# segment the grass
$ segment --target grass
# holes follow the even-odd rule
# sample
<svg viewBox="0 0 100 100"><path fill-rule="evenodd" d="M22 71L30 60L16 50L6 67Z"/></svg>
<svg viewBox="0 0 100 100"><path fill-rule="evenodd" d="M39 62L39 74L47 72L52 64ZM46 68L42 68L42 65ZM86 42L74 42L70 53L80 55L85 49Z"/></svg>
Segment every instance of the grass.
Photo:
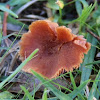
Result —
<svg viewBox="0 0 100 100"><path fill-rule="evenodd" d="M100 56L98 61L98 59L96 59L96 54L100 52L100 41L99 41L93 36L86 31L86 28L90 29L91 31L99 37L100 35L100 25L98 22L100 15L98 11L99 11L100 6L100 2L96 0L95 1L94 3L90 4L85 0L74 0L68 3L63 0L62 1L63 5L64 3L64 8L59 8L59 6L54 2L57 0L40 0L37 4L40 2L45 3L45 2L42 1L46 1L46 6L49 8L52 14L51 14L52 19L57 22L61 25L65 25L67 26L70 24L77 24L79 25L79 29L78 34L80 35L84 35L84 36L87 40L87 41L91 43L91 48L87 55L86 54L84 60L79 69L74 70L73 72L69 72L57 77L56 79L49 80L44 78L33 70L32 71L35 77L33 80L31 80L34 84L34 88L31 92L27 87L24 83L24 85L20 85L21 91L20 91L15 94L12 93L14 92L10 92L10 87L6 88L8 84L12 81L14 81L15 78L27 62L34 58L35 55L38 54L38 49L32 52L33 53L15 69L10 75L6 75L6 78L3 78L4 74L1 75L0 92L0 100L74 100L72 99L79 100L93 100L91 99L95 98L98 100L100 99ZM10 46L11 47L6 47L0 46L0 52L5 49L5 53L0 57L0 66L2 66L2 63L6 56L13 47L15 45L15 41L19 41L21 36L22 29L28 29L27 26L29 25L27 21L23 27L23 22L22 22L14 18L19 18L16 14L17 10L22 6L28 3L31 0L24 0L15 2L12 0L8 0L8 2L4 3L0 3L0 44L6 39L11 37L14 36L15 38ZM15 35L17 34L12 33L6 36L3 36L2 28L3 16L4 11L9 13L10 14L8 17L8 22L14 25L22 27L20 30L19 34ZM67 81L66 83L66 87L58 83L54 80L61 79L61 76L63 81L65 77ZM42 90L42 94L41 98L36 98L36 92L40 90L41 86L44 86L44 89ZM66 19L65 16L68 15L73 14L70 12L72 12L77 15L77 18L71 19ZM12 8L11 10L7 9L4 5L8 4L13 7ZM42 81L38 84L34 82L38 82L36 80ZM25 11L29 14L27 11L27 7L24 11ZM1 73L2 73L2 69L0 68ZM58 88L54 87L58 85ZM64 83L65 85L65 80ZM12 84L11 87L13 86Z"/></svg>

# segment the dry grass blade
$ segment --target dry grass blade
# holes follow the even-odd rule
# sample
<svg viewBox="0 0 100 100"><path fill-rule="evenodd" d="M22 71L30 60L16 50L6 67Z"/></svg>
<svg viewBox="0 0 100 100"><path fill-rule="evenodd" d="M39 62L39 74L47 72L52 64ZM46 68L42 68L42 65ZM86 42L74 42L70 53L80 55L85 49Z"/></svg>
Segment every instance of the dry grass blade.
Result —
<svg viewBox="0 0 100 100"><path fill-rule="evenodd" d="M47 18L36 15L25 15L25 17L30 18L42 20L46 19Z"/></svg>
<svg viewBox="0 0 100 100"><path fill-rule="evenodd" d="M38 1L39 0L33 0L27 3L17 10L16 14L19 15L21 12L34 3Z"/></svg>

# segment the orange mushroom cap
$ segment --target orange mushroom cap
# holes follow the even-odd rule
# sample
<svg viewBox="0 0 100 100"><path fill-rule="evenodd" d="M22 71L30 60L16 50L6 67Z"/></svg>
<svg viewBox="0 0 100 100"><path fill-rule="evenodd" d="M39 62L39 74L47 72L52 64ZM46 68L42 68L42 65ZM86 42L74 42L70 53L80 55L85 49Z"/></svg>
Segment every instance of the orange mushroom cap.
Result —
<svg viewBox="0 0 100 100"><path fill-rule="evenodd" d="M24 66L23 70L27 72L31 73L30 69L32 69L45 77L50 79L55 77L59 75L59 74L65 70L67 71L71 71L75 68L78 68L82 62L82 60L84 57L84 52L86 55L89 49L90 49L91 45L91 44L85 41L87 40L82 37L84 36L79 36L72 34L71 29L67 28L64 26L58 26L58 24L47 20L40 20L33 22L29 27L29 31L22 36L20 44L20 51L19 53L23 60L29 56L36 48L39 48L38 56L33 59L32 59Z"/></svg>

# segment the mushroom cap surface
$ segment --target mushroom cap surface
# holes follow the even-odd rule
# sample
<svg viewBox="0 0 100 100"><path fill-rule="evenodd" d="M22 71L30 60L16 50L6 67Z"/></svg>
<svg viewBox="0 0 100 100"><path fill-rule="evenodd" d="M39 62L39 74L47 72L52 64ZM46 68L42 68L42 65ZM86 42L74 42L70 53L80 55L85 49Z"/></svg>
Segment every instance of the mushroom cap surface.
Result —
<svg viewBox="0 0 100 100"><path fill-rule="evenodd" d="M23 70L27 72L31 73L30 69L32 69L46 78L50 78L48 79L54 78L64 71L65 69L68 73L68 71L72 71L74 68L78 68L82 62L83 58L84 58L84 54L88 54L87 53L91 46L91 44L87 42L86 41L83 36L79 36L75 35L71 32L71 29L67 28L64 26L60 26L56 23L46 20L40 20L33 22L29 27L29 31L22 36L20 44L20 51L19 53L22 59L23 60L24 60L37 48L39 48L39 51L37 56L29 61L24 67Z"/></svg>

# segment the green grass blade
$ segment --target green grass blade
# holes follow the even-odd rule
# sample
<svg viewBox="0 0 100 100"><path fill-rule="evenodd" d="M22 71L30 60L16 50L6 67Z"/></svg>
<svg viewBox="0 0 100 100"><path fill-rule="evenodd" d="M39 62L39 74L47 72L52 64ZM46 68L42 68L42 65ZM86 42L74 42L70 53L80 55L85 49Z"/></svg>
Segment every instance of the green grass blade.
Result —
<svg viewBox="0 0 100 100"><path fill-rule="evenodd" d="M2 37L2 32L0 32L0 45L1 43L2 39L3 35Z"/></svg>
<svg viewBox="0 0 100 100"><path fill-rule="evenodd" d="M21 6L25 4L30 1L32 0L9 0L5 3L8 4L11 6L14 6L15 7L19 5Z"/></svg>
<svg viewBox="0 0 100 100"><path fill-rule="evenodd" d="M70 72L70 76L71 82L74 88L75 90L76 88L76 86L74 78L71 71Z"/></svg>
<svg viewBox="0 0 100 100"><path fill-rule="evenodd" d="M65 94L57 89L57 88L54 87L51 83L46 80L41 76L39 74L32 70L32 72L43 84L44 82L43 86L44 85L49 89L61 100L72 100L72 98L66 94Z"/></svg>
<svg viewBox="0 0 100 100"><path fill-rule="evenodd" d="M47 98L47 100L60 100L56 97L50 97L52 98ZM41 100L43 99L39 99L37 100Z"/></svg>
<svg viewBox="0 0 100 100"><path fill-rule="evenodd" d="M18 17L14 12L2 5L0 5L0 10L7 12L16 18L18 18Z"/></svg>
<svg viewBox="0 0 100 100"><path fill-rule="evenodd" d="M84 9L82 9L82 14L76 19L68 23L72 23L79 22L80 24L80 30L81 28L85 23L88 17L94 8L97 2L95 1L94 5L92 7L92 3L90 6L84 7Z"/></svg>
<svg viewBox="0 0 100 100"><path fill-rule="evenodd" d="M0 84L0 88L1 90L6 82L7 82L17 74L27 63L27 62L31 60L35 54L40 50L38 49L37 49L33 51L28 58L23 61L23 63L21 63L19 67L9 76L2 82Z"/></svg>
<svg viewBox="0 0 100 100"><path fill-rule="evenodd" d="M42 100L47 100L47 89L45 87L44 92L42 98Z"/></svg>
<svg viewBox="0 0 100 100"><path fill-rule="evenodd" d="M0 99L3 100L23 100L21 99Z"/></svg>
<svg viewBox="0 0 100 100"><path fill-rule="evenodd" d="M22 27L24 23L23 23L16 19L11 16L8 16L7 18L7 22L12 24L16 26L20 26L20 29ZM3 21L3 12L0 12L1 18ZM27 29L28 29L28 25L25 24L24 28ZM16 29L12 29L14 32ZM19 30L17 30L17 31L18 31Z"/></svg>
<svg viewBox="0 0 100 100"><path fill-rule="evenodd" d="M73 92L69 89L71 87L67 88L63 86L58 83L56 83L52 81L50 82L52 83L65 90L69 92Z"/></svg>
<svg viewBox="0 0 100 100"><path fill-rule="evenodd" d="M57 1L55 0L48 0L47 7L55 10L59 10L59 6L55 3Z"/></svg>
<svg viewBox="0 0 100 100"><path fill-rule="evenodd" d="M0 14L0 34L2 31L2 19Z"/></svg>
<svg viewBox="0 0 100 100"><path fill-rule="evenodd" d="M1 14L0 16L0 44L1 46L2 36L3 38L2 31L2 23Z"/></svg>
<svg viewBox="0 0 100 100"><path fill-rule="evenodd" d="M86 66L94 64L99 64L100 62L100 60L96 61L94 61L85 65Z"/></svg>
<svg viewBox="0 0 100 100"><path fill-rule="evenodd" d="M20 86L21 88L25 93L25 96L26 94L29 100L34 100L27 89L23 86Z"/></svg>
<svg viewBox="0 0 100 100"><path fill-rule="evenodd" d="M73 98L75 98L78 94L82 93L81 92L86 86L90 81L91 80L88 80L84 82L83 83L68 95Z"/></svg>
<svg viewBox="0 0 100 100"><path fill-rule="evenodd" d="M99 100L100 94L100 80L98 83L98 87L97 85L98 88L95 93L95 96L97 100Z"/></svg>
<svg viewBox="0 0 100 100"><path fill-rule="evenodd" d="M0 47L0 50L7 50L9 48L7 47Z"/></svg>
<svg viewBox="0 0 100 100"><path fill-rule="evenodd" d="M88 5L88 4L86 0L79 0L83 5L84 8L89 6Z"/></svg>
<svg viewBox="0 0 100 100"><path fill-rule="evenodd" d="M75 3L77 14L78 12L78 16L81 16L82 12L82 6L80 2L78 1L76 1Z"/></svg>
<svg viewBox="0 0 100 100"><path fill-rule="evenodd" d="M1 40L3 40L15 34L16 33L12 33L6 36L3 36Z"/></svg>
<svg viewBox="0 0 100 100"><path fill-rule="evenodd" d="M91 49L85 57L84 61L81 66L80 70L82 70L82 75L81 75L81 83L83 83L85 80L88 80L91 74L91 71L92 71L92 65L90 65L88 67L85 67L85 65L94 61L95 51L96 51L96 48L95 47L91 47ZM96 45L97 43L96 39L89 34L87 35L87 41L89 41L91 44ZM82 69L81 69L82 68Z"/></svg>
<svg viewBox="0 0 100 100"><path fill-rule="evenodd" d="M95 94L98 83L98 79L100 82L100 69L96 77L91 90L89 94L88 100L93 100L93 98Z"/></svg>
<svg viewBox="0 0 100 100"><path fill-rule="evenodd" d="M80 22L81 28L83 26L87 19L94 7L94 6L91 5L87 7L82 10L82 15L76 20Z"/></svg>
<svg viewBox="0 0 100 100"><path fill-rule="evenodd" d="M15 96L11 93L7 91L3 91L5 92L0 92L0 100L10 99L14 97Z"/></svg>

